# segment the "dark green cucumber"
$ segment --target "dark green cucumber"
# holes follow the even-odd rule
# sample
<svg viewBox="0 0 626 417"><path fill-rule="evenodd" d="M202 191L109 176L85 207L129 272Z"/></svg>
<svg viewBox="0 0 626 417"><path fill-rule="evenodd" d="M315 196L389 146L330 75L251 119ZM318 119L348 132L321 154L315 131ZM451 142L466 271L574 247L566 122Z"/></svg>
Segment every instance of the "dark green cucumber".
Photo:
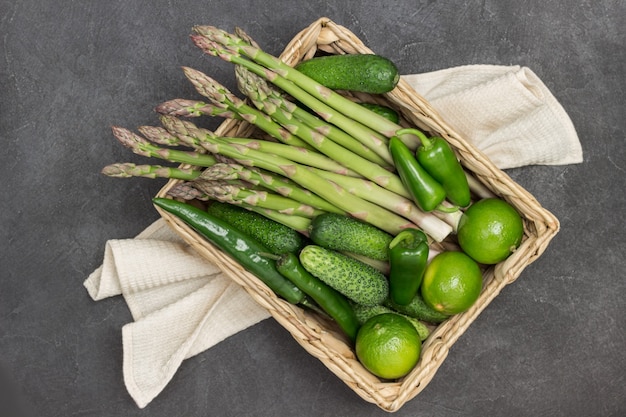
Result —
<svg viewBox="0 0 626 417"><path fill-rule="evenodd" d="M400 78L398 70L394 63L387 58L374 54L348 54L344 55L338 55L318 56L302 62L296 65L296 69L325 86L331 89L363 92L373 94L379 94L386 93L394 89Z"/></svg>
<svg viewBox="0 0 626 417"><path fill-rule="evenodd" d="M262 243L273 253L279 255L283 253L296 253L308 243L308 239L300 233L286 226L268 218L260 214L232 204L216 201L212 201L207 210L208 213L216 217L221 219L246 234L256 239Z"/></svg>
<svg viewBox="0 0 626 417"><path fill-rule="evenodd" d="M349 216L335 213L324 213L317 216L313 219L309 228L309 238L316 244L325 248L343 252L349 252L368 257L380 261L386 261L388 258L388 244L394 239L392 235L370 224Z"/></svg>
<svg viewBox="0 0 626 417"><path fill-rule="evenodd" d="M426 340L430 334L430 330L424 323L417 319L400 313L384 305L366 306L352 303L352 308L358 320L361 325L367 321L370 318L377 315L387 313L399 314L408 319L413 325L417 331L422 341Z"/></svg>
<svg viewBox="0 0 626 417"><path fill-rule="evenodd" d="M230 256L248 271L256 276L262 281L277 295L294 304L302 304L306 305L311 303L302 291L294 284L282 275L276 268L275 261L260 255L268 252L268 248L255 239L245 234L224 221L209 214L205 211L185 202L166 198L153 198L152 203L182 220L218 248Z"/></svg>
<svg viewBox="0 0 626 417"><path fill-rule="evenodd" d="M389 294L389 285L385 275L373 267L344 254L315 245L308 245L302 249L299 256L301 264L308 272L356 303L370 306L383 303Z"/></svg>
<svg viewBox="0 0 626 417"><path fill-rule="evenodd" d="M395 303L389 298L385 300L384 305L396 311L406 315L426 322L435 324L440 323L450 317L433 309L425 303L420 294L418 294L406 305L400 305Z"/></svg>
<svg viewBox="0 0 626 417"><path fill-rule="evenodd" d="M399 123L400 120L398 112L393 109L389 107L373 103L359 103L364 107L378 114L395 123Z"/></svg>

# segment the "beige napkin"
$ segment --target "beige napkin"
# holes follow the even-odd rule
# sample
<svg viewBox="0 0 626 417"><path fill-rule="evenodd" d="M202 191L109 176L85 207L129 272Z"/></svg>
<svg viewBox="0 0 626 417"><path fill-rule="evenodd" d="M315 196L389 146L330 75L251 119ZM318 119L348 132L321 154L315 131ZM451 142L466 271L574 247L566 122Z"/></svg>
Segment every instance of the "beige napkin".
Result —
<svg viewBox="0 0 626 417"><path fill-rule="evenodd" d="M415 90L428 100L454 130L485 153L495 165L502 169L533 165L562 165L582 162L582 149L573 124L563 108L545 85L529 68L516 66L468 65L427 73L402 76Z"/></svg>
<svg viewBox="0 0 626 417"><path fill-rule="evenodd" d="M134 320L122 328L124 382L128 391L140 408L145 407L168 383L183 360L196 355L235 333L269 317L269 313L258 305L238 285L221 273L217 267L199 256L168 226L163 219L159 219L133 239L110 240L106 243L103 264L88 277L84 284L91 297L96 300L122 294Z"/></svg>
<svg viewBox="0 0 626 417"><path fill-rule="evenodd" d="M120 295L124 297L134 320L122 328L124 380L128 391L139 407L143 408L167 385L183 360L200 353L230 336L268 317L269 313L257 305L246 292L225 276L213 265L197 255L160 218L135 238L110 240L106 244L103 264L88 277L84 284L90 296L95 300ZM428 73L403 76L415 89L431 102L453 128L483 151L502 169L534 164L569 164L582 162L582 151L574 128L568 116L548 89L528 68L503 66L476 65L459 67Z"/></svg>

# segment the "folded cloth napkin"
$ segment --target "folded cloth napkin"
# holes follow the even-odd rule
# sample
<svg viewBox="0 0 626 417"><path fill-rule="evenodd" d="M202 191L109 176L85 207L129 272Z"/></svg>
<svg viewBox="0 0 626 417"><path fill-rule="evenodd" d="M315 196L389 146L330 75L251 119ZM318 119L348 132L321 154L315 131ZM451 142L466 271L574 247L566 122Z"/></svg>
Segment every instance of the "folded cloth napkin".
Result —
<svg viewBox="0 0 626 417"><path fill-rule="evenodd" d="M94 301L122 294L135 321L122 327L124 381L128 391L139 407L143 408L166 386L183 360L196 355L235 333L269 317L269 313L254 302L250 296L233 281L221 273L217 267L196 254L163 220L159 219L133 239L113 239L106 243L103 264L89 275L84 285Z"/></svg>
<svg viewBox="0 0 626 417"><path fill-rule="evenodd" d="M139 407L143 408L158 395L171 379L182 361L207 349L234 334L269 317L269 313L257 305L247 293L219 271L217 267L199 256L160 219L133 239L109 240L106 245L103 264L86 279L84 285L94 301L122 294L134 320L122 328L124 380L128 391ZM554 165L582 163L582 151L574 126L564 110L548 89L530 69L517 66L470 65L422 74L403 75L404 79L442 114L450 126L480 149L498 166L503 169L535 164Z"/></svg>
<svg viewBox="0 0 626 417"><path fill-rule="evenodd" d="M562 165L582 162L582 149L573 124L565 111L544 83L529 68L517 66L468 65L427 73L406 75L402 77L437 110L451 127L464 138L486 154L495 165L502 169L533 165Z"/></svg>

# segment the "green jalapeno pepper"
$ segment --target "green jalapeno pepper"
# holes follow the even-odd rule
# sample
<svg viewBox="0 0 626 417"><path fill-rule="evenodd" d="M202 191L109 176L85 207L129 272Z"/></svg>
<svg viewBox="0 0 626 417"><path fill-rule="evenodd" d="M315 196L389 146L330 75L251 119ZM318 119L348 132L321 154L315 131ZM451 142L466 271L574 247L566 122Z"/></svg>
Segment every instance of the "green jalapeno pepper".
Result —
<svg viewBox="0 0 626 417"><path fill-rule="evenodd" d="M389 258L390 270L389 274L390 296L392 301L399 305L406 305L410 303L417 293L422 281L428 260L429 249L427 237L421 230L415 229L405 229L395 236L389 245Z"/></svg>
<svg viewBox="0 0 626 417"><path fill-rule="evenodd" d="M409 148L396 136L391 136L389 143L389 149L396 169L403 183L419 208L428 213L441 205L446 196L445 190L419 163Z"/></svg>
<svg viewBox="0 0 626 417"><path fill-rule="evenodd" d="M319 279L308 272L301 264L298 257L295 253L286 253L279 256L276 261L277 270L310 297L329 316L333 319L346 334L353 343L356 339L356 335L360 326L360 323L349 301L340 293Z"/></svg>
<svg viewBox="0 0 626 417"><path fill-rule="evenodd" d="M422 132L416 129L401 129L395 133L401 135L407 133L412 133L420 138L421 144L416 151L416 158L421 166L438 182L442 185L445 190L447 199L454 204L461 207L465 207L469 205L470 201L470 190L465 173L456 155L445 139L435 136L429 138Z"/></svg>
<svg viewBox="0 0 626 417"><path fill-rule="evenodd" d="M291 303L314 307L314 305L298 287L277 271L274 260L261 256L262 253L270 253L269 249L255 239L246 235L225 222L190 204L167 198L155 198L152 200L155 205L176 216L194 229L210 242L229 255L244 268L256 276L262 281L277 295Z"/></svg>

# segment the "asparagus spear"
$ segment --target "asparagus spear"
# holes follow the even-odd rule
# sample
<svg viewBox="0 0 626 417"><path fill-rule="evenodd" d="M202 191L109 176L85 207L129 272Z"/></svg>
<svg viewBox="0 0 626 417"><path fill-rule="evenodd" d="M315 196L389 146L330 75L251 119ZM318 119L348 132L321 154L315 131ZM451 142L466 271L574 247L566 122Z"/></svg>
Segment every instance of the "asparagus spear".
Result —
<svg viewBox="0 0 626 417"><path fill-rule="evenodd" d="M236 112L223 107L206 103L199 101L184 99L173 99L159 104L155 109L156 112L162 114L168 114L173 116L192 117L196 117L204 115L213 116L219 116L225 118L244 120Z"/></svg>
<svg viewBox="0 0 626 417"><path fill-rule="evenodd" d="M233 159L244 165L258 167L284 176L290 179L323 198L352 216L372 224L394 235L404 228L417 226L399 215L351 194L341 187L323 178L301 165L281 157L264 153L250 148L238 147L216 138L208 138L202 143L211 153L220 154ZM162 116L165 128L182 139L188 137L192 138L195 134L193 124L185 123L178 119L170 116Z"/></svg>
<svg viewBox="0 0 626 417"><path fill-rule="evenodd" d="M370 128L382 136L388 138L395 135L395 133L401 126L369 110L329 89L286 64L279 59L250 44L243 39L213 26L195 26L192 31L196 34L191 37L195 44L207 53L246 67L261 76L265 77L274 84L316 111L319 107L310 105L303 100L305 94L320 101L336 111L327 114L327 120L333 123L332 118L338 118L337 114L344 115ZM419 141L414 135L404 134L401 138L410 148L414 149L419 145ZM264 72L248 64L250 60L264 68ZM289 84L296 86L289 89ZM329 109L324 109L324 114Z"/></svg>
<svg viewBox="0 0 626 417"><path fill-rule="evenodd" d="M193 200L208 201L209 197L204 193L193 186L192 182L184 182L176 184L167 191L167 194L172 197L181 199L186 200Z"/></svg>
<svg viewBox="0 0 626 417"><path fill-rule="evenodd" d="M189 118L204 116L218 116L222 113L214 110L222 110L222 108L212 104L197 100L183 99L174 99L163 102L155 107L155 112L166 115ZM230 113L229 118L238 117L237 113L227 110L226 113Z"/></svg>
<svg viewBox="0 0 626 417"><path fill-rule="evenodd" d="M230 143L244 146L264 152L281 156L292 161L305 165L347 176L358 177L359 174L347 168L335 160L323 154L305 148L257 139L245 138L231 138L229 137L224 139Z"/></svg>
<svg viewBox="0 0 626 417"><path fill-rule="evenodd" d="M193 181L201 175L202 171L191 168L177 168L158 165L137 165L133 163L115 163L106 166L102 169L102 173L107 176L119 178L142 177L154 179L155 178L163 178L178 179L188 181Z"/></svg>
<svg viewBox="0 0 626 417"><path fill-rule="evenodd" d="M205 169L202 174L203 178L211 180L242 180L262 187L275 192L281 195L311 206L320 210L344 214L345 212L318 196L277 174L251 167L246 167L242 165L233 163L218 163L210 167Z"/></svg>
<svg viewBox="0 0 626 417"><path fill-rule="evenodd" d="M156 126L139 126L138 130L144 137L146 139L151 142L159 145L172 146L177 146L181 145L180 139L176 137L162 127ZM204 148L197 146L192 147L194 150L202 153L206 153L206 150Z"/></svg>
<svg viewBox="0 0 626 417"><path fill-rule="evenodd" d="M196 152L187 152L178 150L159 147L151 143L144 138L124 128L114 126L112 129L114 136L125 146L129 148L136 154L148 157L153 157L174 162L204 167L211 166L216 163L216 159L213 155Z"/></svg>
<svg viewBox="0 0 626 417"><path fill-rule="evenodd" d="M221 181L208 181L200 178L192 184L197 188L204 193L210 198L229 203L238 202L246 203L247 205L274 210L285 214L311 218L323 212L310 206L286 197L264 191L245 188L241 182Z"/></svg>

